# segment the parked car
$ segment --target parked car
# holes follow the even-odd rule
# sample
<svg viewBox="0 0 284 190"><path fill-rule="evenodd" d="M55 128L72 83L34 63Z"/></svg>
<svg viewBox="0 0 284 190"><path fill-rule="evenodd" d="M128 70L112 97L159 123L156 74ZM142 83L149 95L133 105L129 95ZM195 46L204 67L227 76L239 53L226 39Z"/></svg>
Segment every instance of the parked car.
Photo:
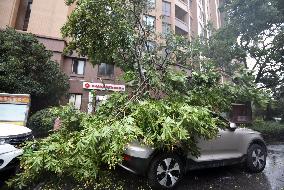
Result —
<svg viewBox="0 0 284 190"><path fill-rule="evenodd" d="M8 144L4 144L4 143L5 142L0 140L0 171L2 171L14 168L17 166L18 162L19 162L18 157L23 154L23 150L21 149L16 148L12 145Z"/></svg>
<svg viewBox="0 0 284 190"><path fill-rule="evenodd" d="M2 142L2 144L20 145L21 144L28 140L32 140L33 138L32 132L29 128L22 126L12 124L8 124L0 123L0 142Z"/></svg>
<svg viewBox="0 0 284 190"><path fill-rule="evenodd" d="M246 128L239 128L233 123L228 124L226 129L219 129L218 135L215 139L209 140L199 139L197 144L200 149L200 156L197 158L181 150L172 152L163 152L147 146L143 146L137 142L131 144L126 148L123 163L120 165L125 169L137 174L147 176L149 180L150 185L158 189L171 189L175 187L182 178L185 173L190 170L215 167L244 163L249 172L260 172L264 170L266 164L267 150L265 143L259 132L254 131Z"/></svg>
<svg viewBox="0 0 284 190"><path fill-rule="evenodd" d="M0 171L11 169L17 167L19 162L18 157L23 153L22 149L18 147L20 145L26 141L28 140L32 140L33 138L32 132L29 128L12 124L6 124L0 123Z"/></svg>

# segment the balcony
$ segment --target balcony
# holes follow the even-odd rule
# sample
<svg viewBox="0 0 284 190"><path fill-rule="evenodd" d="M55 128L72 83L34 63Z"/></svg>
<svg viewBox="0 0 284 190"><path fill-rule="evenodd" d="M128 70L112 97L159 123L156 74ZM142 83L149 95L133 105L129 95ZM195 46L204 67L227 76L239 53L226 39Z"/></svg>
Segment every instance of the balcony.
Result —
<svg viewBox="0 0 284 190"><path fill-rule="evenodd" d="M189 31L189 25L188 27L189 19L189 15L187 11L185 11L179 7L180 6L175 5L175 26L184 31L187 32Z"/></svg>
<svg viewBox="0 0 284 190"><path fill-rule="evenodd" d="M188 33L189 29L189 27L187 23L182 20L178 18L175 18L175 26L184 31Z"/></svg>
<svg viewBox="0 0 284 190"><path fill-rule="evenodd" d="M176 2L176 6L177 6L187 12L188 10L188 0L177 0Z"/></svg>

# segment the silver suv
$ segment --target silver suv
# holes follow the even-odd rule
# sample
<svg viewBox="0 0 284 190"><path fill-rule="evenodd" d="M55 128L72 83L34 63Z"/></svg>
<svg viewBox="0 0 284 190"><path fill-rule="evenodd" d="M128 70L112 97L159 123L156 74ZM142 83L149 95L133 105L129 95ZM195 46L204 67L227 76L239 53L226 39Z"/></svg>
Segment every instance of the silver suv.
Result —
<svg viewBox="0 0 284 190"><path fill-rule="evenodd" d="M217 138L210 140L198 139L198 146L200 149L200 156L197 158L188 153L180 151L170 152L165 152L159 151L150 147L143 146L138 143L133 143L128 146L125 151L124 160L121 166L126 169L134 173L148 177L150 185L158 189L170 189L176 186L186 172L190 170L215 167L244 163L249 172L260 172L264 170L266 163L267 151L265 143L259 132L254 131L246 128L239 128L233 123L229 123L226 129L220 129Z"/></svg>

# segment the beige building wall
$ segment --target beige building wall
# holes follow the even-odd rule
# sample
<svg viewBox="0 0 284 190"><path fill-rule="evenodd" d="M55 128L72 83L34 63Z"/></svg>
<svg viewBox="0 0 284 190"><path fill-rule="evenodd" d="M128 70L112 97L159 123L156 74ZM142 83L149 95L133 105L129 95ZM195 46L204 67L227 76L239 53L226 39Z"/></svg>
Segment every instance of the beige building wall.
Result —
<svg viewBox="0 0 284 190"><path fill-rule="evenodd" d="M210 6L210 19L212 23L214 28L220 28L221 26L220 14L219 7L220 5L219 0L210 0L209 3L210 3L209 8Z"/></svg>
<svg viewBox="0 0 284 190"><path fill-rule="evenodd" d="M172 31L176 32L189 38L199 35L203 35L205 26L209 21L212 22L214 27L217 28L221 27L220 14L218 8L221 0L156 0L155 5L155 10L148 14L156 17L155 29L157 33L162 33L163 29L163 23L166 23L170 25ZM65 0L33 0L29 23L27 31L38 35L42 35L52 37L61 38L60 30L63 25L67 21L67 17L75 7L75 4L69 7L65 5ZM27 7L28 0L0 0L0 27L10 26L20 30L22 30ZM170 16L163 16L163 1L171 4L171 12Z"/></svg>
<svg viewBox="0 0 284 190"><path fill-rule="evenodd" d="M20 4L20 0L0 0L0 26L1 28L5 28L6 26L13 27L15 26L16 19L19 5Z"/></svg>
<svg viewBox="0 0 284 190"><path fill-rule="evenodd" d="M199 0L192 0L191 7L192 16L191 29L192 36L197 36L198 34L198 8L197 10L198 6L198 2L197 1Z"/></svg>
<svg viewBox="0 0 284 190"><path fill-rule="evenodd" d="M60 30L61 28L67 20L68 10L68 6L65 5L65 1L63 0L33 0L32 9L29 23L28 30L26 31L36 34L54 37L60 38L61 36Z"/></svg>

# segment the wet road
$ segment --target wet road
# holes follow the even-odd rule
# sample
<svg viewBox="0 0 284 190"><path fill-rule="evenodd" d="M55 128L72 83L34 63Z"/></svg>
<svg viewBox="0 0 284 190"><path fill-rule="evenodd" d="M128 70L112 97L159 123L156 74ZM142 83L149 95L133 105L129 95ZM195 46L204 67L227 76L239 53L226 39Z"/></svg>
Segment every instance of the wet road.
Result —
<svg viewBox="0 0 284 190"><path fill-rule="evenodd" d="M284 143L279 144L271 145L268 146L268 153L267 164L265 169L262 173L254 174L250 174L245 171L245 169L239 166L234 166L218 168L201 170L197 171L192 171L186 175L176 189L179 190L246 190L284 190ZM136 176L123 171L118 172L127 179L125 187L129 190L140 189L152 189L145 185L145 179Z"/></svg>
<svg viewBox="0 0 284 190"><path fill-rule="evenodd" d="M268 148L268 153L267 164L265 170L261 173L255 174L251 174L247 173L244 169L239 166L234 166L210 169L201 170L197 171L192 171L186 175L176 189L179 190L284 190L284 143L277 143L279 144L269 145ZM114 173L115 181L123 186L123 189L130 190L142 189L147 190L152 189L147 185L147 181L145 178L137 176L124 170L118 167ZM0 180L0 190L1 188L1 178ZM118 189L116 188L106 188L109 189Z"/></svg>
<svg viewBox="0 0 284 190"><path fill-rule="evenodd" d="M218 190L229 190L233 189L244 190L277 190L284 189L284 144L280 145L268 145L268 155L267 164L264 172L256 174L251 174L247 173L244 169L238 166L218 168L193 172L187 175L184 181L179 185L177 189L180 190L192 189L201 190L215 189Z"/></svg>

